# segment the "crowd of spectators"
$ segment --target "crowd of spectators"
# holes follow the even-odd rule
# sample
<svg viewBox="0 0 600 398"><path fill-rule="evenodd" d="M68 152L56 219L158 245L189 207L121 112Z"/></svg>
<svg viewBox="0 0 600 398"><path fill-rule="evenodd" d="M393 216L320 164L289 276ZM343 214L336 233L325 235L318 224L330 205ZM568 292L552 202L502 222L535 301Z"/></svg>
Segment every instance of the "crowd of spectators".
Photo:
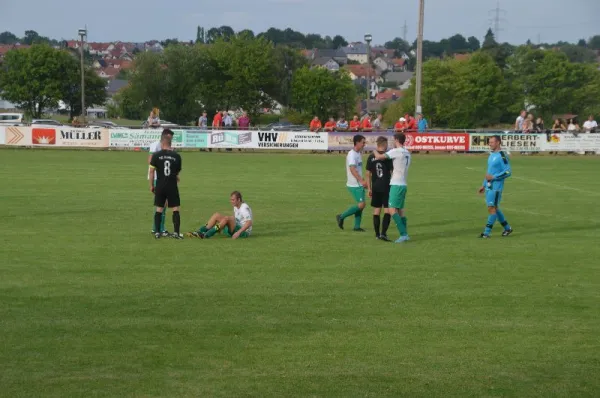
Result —
<svg viewBox="0 0 600 398"><path fill-rule="evenodd" d="M384 126L382 114L375 115L365 114L360 120L358 115L354 115L352 120L349 123L343 116L336 121L333 116L323 125L318 116L314 116L309 125L310 132L318 132L322 131L329 132L363 132L367 133L371 132L386 131L390 129ZM392 128L396 132L423 132L428 129L428 125L427 121L422 114L418 114L416 119L407 113L396 122Z"/></svg>
<svg viewBox="0 0 600 398"><path fill-rule="evenodd" d="M558 116L555 117L551 128L546 128L543 119L540 117L534 118L533 114L527 113L524 109L516 119L514 127L514 130L521 133L546 133L555 131L558 132L568 132L576 134L581 133L596 133L598 125L593 115L589 116L587 121L581 127L576 117L571 117L564 119Z"/></svg>

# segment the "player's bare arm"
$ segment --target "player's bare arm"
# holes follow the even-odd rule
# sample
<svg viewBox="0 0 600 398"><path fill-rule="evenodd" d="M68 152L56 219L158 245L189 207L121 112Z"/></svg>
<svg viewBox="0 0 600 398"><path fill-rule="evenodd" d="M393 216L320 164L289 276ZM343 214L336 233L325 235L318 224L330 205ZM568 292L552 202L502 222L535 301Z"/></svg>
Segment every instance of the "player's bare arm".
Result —
<svg viewBox="0 0 600 398"><path fill-rule="evenodd" d="M372 195L372 182L370 169L366 171L366 176L367 186L369 197L373 196Z"/></svg>
<svg viewBox="0 0 600 398"><path fill-rule="evenodd" d="M368 186L367 181L363 180L358 171L356 167L356 166L351 165L350 168L351 174L360 182L363 187L367 187Z"/></svg>
<svg viewBox="0 0 600 398"><path fill-rule="evenodd" d="M239 238L240 235L252 226L252 220L247 220L243 225L236 233L232 235L232 239L236 239Z"/></svg>
<svg viewBox="0 0 600 398"><path fill-rule="evenodd" d="M376 150L372 152L375 158L375 160L386 160L387 158L386 154L381 154Z"/></svg>
<svg viewBox="0 0 600 398"><path fill-rule="evenodd" d="M149 175L149 181L150 191L153 192L154 192L154 184L155 168L152 166L150 166Z"/></svg>

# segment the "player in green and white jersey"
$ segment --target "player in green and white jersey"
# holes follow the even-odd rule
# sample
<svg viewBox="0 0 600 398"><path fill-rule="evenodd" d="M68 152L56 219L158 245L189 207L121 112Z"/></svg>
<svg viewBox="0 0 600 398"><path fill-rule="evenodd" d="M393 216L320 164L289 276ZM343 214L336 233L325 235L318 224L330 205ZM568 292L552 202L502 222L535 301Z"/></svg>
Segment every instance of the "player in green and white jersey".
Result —
<svg viewBox="0 0 600 398"><path fill-rule="evenodd" d="M368 186L368 182L363 177L363 165L361 151L365 147L366 141L365 137L361 135L354 135L353 140L354 148L348 154L346 158L347 189L357 204L352 206L343 213L336 216L337 223L340 229L343 229L344 219L353 215L355 216L354 226L353 230L359 232L365 232L361 227L362 213L365 206L365 192L364 188Z"/></svg>
<svg viewBox="0 0 600 398"><path fill-rule="evenodd" d="M395 243L401 243L409 240L407 229L407 218L405 215L405 203L407 191L407 180L408 172L411 162L411 154L404 146L407 137L402 133L394 134L394 140L395 148L382 155L376 151L372 152L376 160L393 159L393 171L390 183L389 207L392 212L392 217L400 234L400 238L395 241Z"/></svg>

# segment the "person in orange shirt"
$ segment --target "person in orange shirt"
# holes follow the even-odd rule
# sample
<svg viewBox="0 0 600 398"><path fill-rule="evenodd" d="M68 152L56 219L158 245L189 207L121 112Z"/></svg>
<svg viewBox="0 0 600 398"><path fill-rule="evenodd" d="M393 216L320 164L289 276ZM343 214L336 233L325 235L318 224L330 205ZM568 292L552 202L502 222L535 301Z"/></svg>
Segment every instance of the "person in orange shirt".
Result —
<svg viewBox="0 0 600 398"><path fill-rule="evenodd" d="M325 131L330 132L331 132L335 131L336 125L335 119L332 116L325 124Z"/></svg>
<svg viewBox="0 0 600 398"><path fill-rule="evenodd" d="M361 125L357 115L354 115L352 122L351 120L349 126L350 131L354 132L358 132L360 128L360 124Z"/></svg>
<svg viewBox="0 0 600 398"><path fill-rule="evenodd" d="M212 123L212 128L215 129L219 129L222 125L223 124L222 121L223 120L222 113L221 111L218 111L214 117Z"/></svg>
<svg viewBox="0 0 600 398"><path fill-rule="evenodd" d="M406 122L407 125L406 128L409 131L415 131L417 130L417 126L416 121L413 117L408 114L405 114Z"/></svg>
<svg viewBox="0 0 600 398"><path fill-rule="evenodd" d="M372 132L373 130L371 122L371 118L370 115L366 114L361 124L361 128L363 132Z"/></svg>
<svg viewBox="0 0 600 398"><path fill-rule="evenodd" d="M407 127L406 120L404 117L401 117L398 122L395 123L394 130L396 132L403 132L405 131Z"/></svg>
<svg viewBox="0 0 600 398"><path fill-rule="evenodd" d="M310 123L310 131L312 132L316 132L322 128L322 124L318 117L319 116L315 116Z"/></svg>

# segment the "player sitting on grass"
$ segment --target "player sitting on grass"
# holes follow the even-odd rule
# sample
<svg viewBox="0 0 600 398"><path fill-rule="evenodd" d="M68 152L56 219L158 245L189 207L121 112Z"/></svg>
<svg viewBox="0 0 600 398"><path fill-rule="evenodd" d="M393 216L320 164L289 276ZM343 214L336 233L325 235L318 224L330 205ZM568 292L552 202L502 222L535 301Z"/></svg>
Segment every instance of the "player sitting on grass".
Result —
<svg viewBox="0 0 600 398"><path fill-rule="evenodd" d="M230 196L230 202L233 206L234 210L234 216L227 216L217 213L212 215L206 225L201 227L198 231L188 232L186 235L190 237L198 237L202 239L206 239L210 238L221 231L224 235L233 239L242 238L246 238L250 236L252 229L253 222L251 209L247 203L243 202L242 195L239 191L233 191Z"/></svg>

